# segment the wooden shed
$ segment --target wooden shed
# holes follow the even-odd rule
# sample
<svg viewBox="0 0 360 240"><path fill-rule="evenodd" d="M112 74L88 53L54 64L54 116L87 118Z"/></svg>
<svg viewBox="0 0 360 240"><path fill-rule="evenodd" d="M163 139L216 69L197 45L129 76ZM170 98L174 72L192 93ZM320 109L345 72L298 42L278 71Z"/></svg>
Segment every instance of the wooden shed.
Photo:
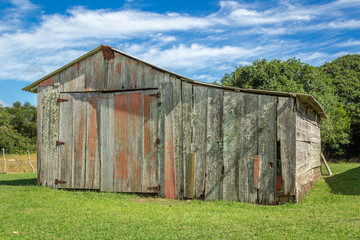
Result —
<svg viewBox="0 0 360 240"><path fill-rule="evenodd" d="M222 199L255 203L274 204L279 201L298 201L321 175L320 168L321 139L320 134L320 118L327 118L322 108L311 95L226 87L195 81L143 61L112 47L102 45L23 89L38 95L38 184L52 188L75 189L87 189L103 191L154 194L168 198L195 198L209 200Z"/></svg>

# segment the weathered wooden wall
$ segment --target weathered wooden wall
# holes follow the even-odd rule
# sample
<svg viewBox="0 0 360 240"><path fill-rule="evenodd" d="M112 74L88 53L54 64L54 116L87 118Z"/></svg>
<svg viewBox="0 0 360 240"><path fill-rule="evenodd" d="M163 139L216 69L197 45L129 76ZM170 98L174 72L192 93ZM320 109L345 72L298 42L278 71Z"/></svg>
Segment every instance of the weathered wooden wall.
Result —
<svg viewBox="0 0 360 240"><path fill-rule="evenodd" d="M38 90L38 120L40 184L51 187L85 189L98 189L102 191L156 193L165 198L199 198L209 200L222 199L258 203L273 204L277 201L288 201L300 196L307 191L309 185L308 180L318 178L318 159L315 155L320 148L319 129L311 125L312 117L318 123L317 115L306 109L300 104L294 106L295 98L232 91L195 84L116 52L113 58L105 60L103 54L99 52L75 64L42 82ZM61 103L55 102L58 97L69 100ZM62 141L66 144L56 147L56 141ZM54 183L55 179L63 180L67 183Z"/></svg>
<svg viewBox="0 0 360 240"><path fill-rule="evenodd" d="M299 201L303 195L307 193L312 187L315 181L321 177L321 161L320 157L321 149L321 140L319 119L317 114L309 107L305 104L299 101L297 103L296 130L296 201Z"/></svg>
<svg viewBox="0 0 360 240"><path fill-rule="evenodd" d="M59 109L56 102L59 96L59 92L57 87L38 87L38 107L37 122L38 152L38 183L42 186L56 187L55 182L57 175L58 161L55 160L58 158L58 153L56 145L56 141L58 140L58 127Z"/></svg>

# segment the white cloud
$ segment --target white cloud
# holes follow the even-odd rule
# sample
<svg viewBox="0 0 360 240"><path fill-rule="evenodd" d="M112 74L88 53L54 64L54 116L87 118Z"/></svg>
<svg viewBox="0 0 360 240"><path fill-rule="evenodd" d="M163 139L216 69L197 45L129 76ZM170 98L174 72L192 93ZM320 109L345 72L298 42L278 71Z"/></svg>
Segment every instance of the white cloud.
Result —
<svg viewBox="0 0 360 240"><path fill-rule="evenodd" d="M338 46L343 47L349 47L356 46L360 46L360 40L357 40L351 39L347 41L346 42L337 44Z"/></svg>
<svg viewBox="0 0 360 240"><path fill-rule="evenodd" d="M308 6L286 1L282 1L274 6L265 8L257 4L247 5L232 1L219 1L219 10L204 17L199 17L171 12L162 14L158 13L127 8L116 10L106 9L90 10L79 7L71 9L65 14L39 15L39 23L28 27L23 27L25 14L40 8L28 0L11 0L14 7L3 11L13 14L19 23L16 28L9 28L10 24L5 19L0 24L0 63L2 67L0 74L0 80L7 79L13 79L33 81L47 73L65 64L100 44L105 42L110 45L120 46L119 48L155 64L191 74L189 70L203 69L213 66L232 66L240 62L251 62L253 57L264 58L266 54L278 52L271 57L276 57L288 51L289 42L281 43L275 38L275 45L260 37L255 37L259 35L271 37L323 29L354 29L360 27L360 20L348 18L341 9L348 8L354 8L360 6L360 1L341 0L328 3ZM321 59L321 55L312 55L308 59ZM236 39L240 35L246 40ZM293 52L299 48L293 48Z"/></svg>
<svg viewBox="0 0 360 240"><path fill-rule="evenodd" d="M4 101L0 99L0 105L4 107L6 107L11 106L9 104Z"/></svg>

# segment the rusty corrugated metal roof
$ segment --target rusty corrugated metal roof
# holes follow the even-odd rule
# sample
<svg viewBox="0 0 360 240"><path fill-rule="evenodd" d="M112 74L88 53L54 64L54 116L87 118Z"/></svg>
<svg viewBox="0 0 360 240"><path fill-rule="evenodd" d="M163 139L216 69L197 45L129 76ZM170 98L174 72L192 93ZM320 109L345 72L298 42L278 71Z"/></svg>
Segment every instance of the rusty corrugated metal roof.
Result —
<svg viewBox="0 0 360 240"><path fill-rule="evenodd" d="M114 51L141 62L150 66L160 71L168 73L175 76L183 81L190 82L194 84L223 89L232 91L253 93L256 94L261 94L279 96L291 97L295 97L311 106L319 115L322 118L328 118L321 106L312 95L308 94L291 93L287 92L270 91L264 90L254 89L238 88L218 85L194 80L173 72L144 61L145 60L140 59L113 47L109 47ZM53 72L47 75L35 82L23 88L22 90L35 93L38 86L41 82L49 78L66 69L72 65L82 60L99 52L106 45L100 45L100 46L87 53Z"/></svg>

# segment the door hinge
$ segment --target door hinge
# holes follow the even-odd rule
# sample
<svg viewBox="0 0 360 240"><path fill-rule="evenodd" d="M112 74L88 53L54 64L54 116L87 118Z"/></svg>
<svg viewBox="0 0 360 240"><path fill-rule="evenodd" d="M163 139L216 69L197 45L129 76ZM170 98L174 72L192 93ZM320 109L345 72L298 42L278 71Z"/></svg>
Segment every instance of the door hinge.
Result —
<svg viewBox="0 0 360 240"><path fill-rule="evenodd" d="M57 102L61 103L59 102L65 102L70 101L68 99L58 98L57 101Z"/></svg>
<svg viewBox="0 0 360 240"><path fill-rule="evenodd" d="M63 145L65 145L65 143L60 141L56 141L56 146Z"/></svg>
<svg viewBox="0 0 360 240"><path fill-rule="evenodd" d="M156 92L158 93L150 94L148 95L151 96L159 98L161 97L161 93L160 92Z"/></svg>
<svg viewBox="0 0 360 240"><path fill-rule="evenodd" d="M67 181L63 180L55 179L55 184L63 183L67 183Z"/></svg>
<svg viewBox="0 0 360 240"><path fill-rule="evenodd" d="M147 188L147 190L154 191L158 191L159 193L160 189L160 185L152 187L151 186Z"/></svg>

